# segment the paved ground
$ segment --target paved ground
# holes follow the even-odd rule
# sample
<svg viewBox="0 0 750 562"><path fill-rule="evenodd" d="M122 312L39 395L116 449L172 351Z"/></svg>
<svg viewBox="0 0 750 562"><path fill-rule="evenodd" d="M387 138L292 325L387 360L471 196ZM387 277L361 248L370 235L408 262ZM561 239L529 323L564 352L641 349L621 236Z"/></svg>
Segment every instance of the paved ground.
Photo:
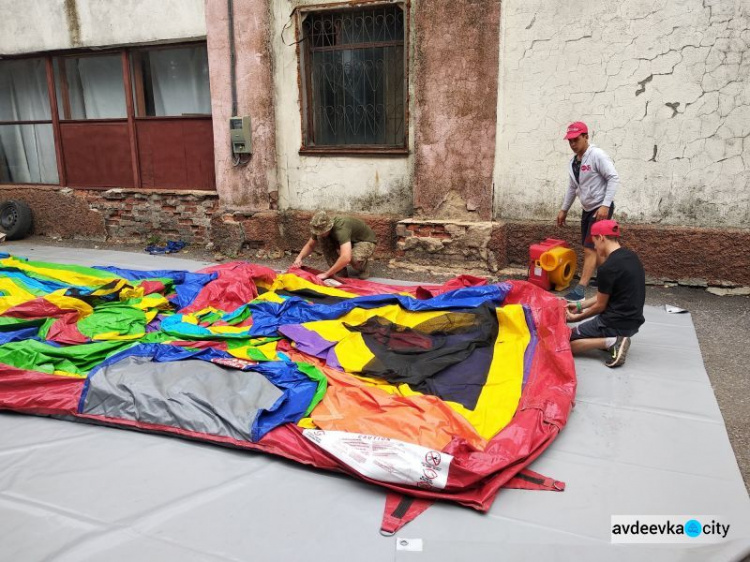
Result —
<svg viewBox="0 0 750 562"><path fill-rule="evenodd" d="M656 306L673 305L686 309L691 313L699 341L705 367L712 383L746 487L750 492L750 376L747 359L750 348L750 296L716 296L700 288L649 286L647 290L647 304ZM447 277L434 275L428 268L416 271L389 268L384 263L376 263L373 268L373 277L429 282L441 282ZM25 240L49 246L53 244L86 248L98 247L90 242L63 241L40 237ZM188 249L177 255L185 258L209 261L216 261L223 257L203 251ZM278 260L263 260L242 256L241 259L265 264L276 269L286 269L294 257L288 256ZM143 247L129 246L118 246L99 244L99 248L141 252ZM306 264L322 267L323 261L309 260ZM12 251L9 244L4 251ZM633 345L637 346L637 335Z"/></svg>

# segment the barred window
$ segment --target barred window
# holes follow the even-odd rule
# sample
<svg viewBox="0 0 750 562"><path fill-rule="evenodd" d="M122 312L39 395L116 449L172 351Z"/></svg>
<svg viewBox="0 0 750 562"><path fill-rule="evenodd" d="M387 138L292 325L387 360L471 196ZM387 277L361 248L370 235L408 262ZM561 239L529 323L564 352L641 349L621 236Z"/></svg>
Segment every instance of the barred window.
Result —
<svg viewBox="0 0 750 562"><path fill-rule="evenodd" d="M302 60L304 121L303 126L303 149L404 149L406 145L406 109L405 52L404 48L405 28L403 7L399 3L379 6L335 11L306 12L302 17Z"/></svg>

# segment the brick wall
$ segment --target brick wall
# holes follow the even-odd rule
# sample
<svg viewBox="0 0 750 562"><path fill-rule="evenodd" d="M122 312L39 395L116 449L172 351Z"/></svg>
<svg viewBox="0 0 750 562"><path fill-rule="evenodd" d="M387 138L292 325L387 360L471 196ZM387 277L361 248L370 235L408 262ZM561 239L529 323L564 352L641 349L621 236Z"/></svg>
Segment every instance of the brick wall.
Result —
<svg viewBox="0 0 750 562"><path fill-rule="evenodd" d="M39 235L54 237L142 243L152 239L182 239L191 244L204 245L210 241L210 230L211 218L218 208L218 195L212 192L188 191L173 192L150 190L115 189L107 190L79 190L41 186L0 186L0 200L20 200L26 202L32 210L34 224L32 233Z"/></svg>
<svg viewBox="0 0 750 562"><path fill-rule="evenodd" d="M296 253L308 239L311 213L303 211L251 211L221 207L216 192L172 192L149 190L77 190L38 186L0 186L0 200L23 200L31 207L34 221L33 233L38 235L104 241L143 243L153 240L181 239L196 247L212 244L219 252L249 260L259 257L281 257L285 251ZM456 272L471 270L492 273L509 264L527 265L529 245L550 237L568 240L580 258L579 227L573 220L562 230L549 221L472 222L468 221L400 219L382 215L358 215L374 229L378 238L376 257L381 260L395 259L397 265L417 265L454 268ZM638 253L650 278L655 281L676 281L692 285L750 285L750 252L743 250L750 246L750 230L630 225L624 223L623 243Z"/></svg>
<svg viewBox="0 0 750 562"><path fill-rule="evenodd" d="M211 219L218 205L218 197L215 193L197 192L179 193L147 190L129 190L114 189L103 192L95 191L85 191L85 198L90 207L101 214L108 237L114 241L148 240L154 238L164 239L180 239L192 244L205 244L209 242Z"/></svg>

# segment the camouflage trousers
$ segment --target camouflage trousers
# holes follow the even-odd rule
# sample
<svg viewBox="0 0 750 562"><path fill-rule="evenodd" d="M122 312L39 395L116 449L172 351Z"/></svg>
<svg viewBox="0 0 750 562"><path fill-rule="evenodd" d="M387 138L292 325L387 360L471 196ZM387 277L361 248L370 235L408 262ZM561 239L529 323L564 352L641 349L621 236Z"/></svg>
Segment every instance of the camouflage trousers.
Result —
<svg viewBox="0 0 750 562"><path fill-rule="evenodd" d="M375 243L367 242L357 242L352 245L352 256L351 265L354 269L359 270L363 269L369 258L373 255L375 248ZM322 250L327 263L330 267L336 262L339 256L339 246L324 239L322 246Z"/></svg>

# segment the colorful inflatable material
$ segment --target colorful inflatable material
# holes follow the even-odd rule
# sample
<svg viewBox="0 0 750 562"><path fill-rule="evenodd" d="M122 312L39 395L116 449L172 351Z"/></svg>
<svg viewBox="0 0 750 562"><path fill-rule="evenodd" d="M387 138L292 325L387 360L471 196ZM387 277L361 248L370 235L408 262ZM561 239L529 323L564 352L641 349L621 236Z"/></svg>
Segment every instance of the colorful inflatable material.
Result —
<svg viewBox="0 0 750 562"><path fill-rule="evenodd" d="M554 440L565 424L574 400L576 381L562 302L527 282L487 283L465 275L440 286L396 287L345 278L336 289L320 283L312 273L298 269L283 275L261 266L238 262L211 267L195 273L180 271L139 271L34 262L2 253L0 263L0 408L166 433L280 455L319 468L344 472L389 489L382 530L393 533L439 498L486 511L501 486L561 490L564 485L525 468Z"/></svg>

